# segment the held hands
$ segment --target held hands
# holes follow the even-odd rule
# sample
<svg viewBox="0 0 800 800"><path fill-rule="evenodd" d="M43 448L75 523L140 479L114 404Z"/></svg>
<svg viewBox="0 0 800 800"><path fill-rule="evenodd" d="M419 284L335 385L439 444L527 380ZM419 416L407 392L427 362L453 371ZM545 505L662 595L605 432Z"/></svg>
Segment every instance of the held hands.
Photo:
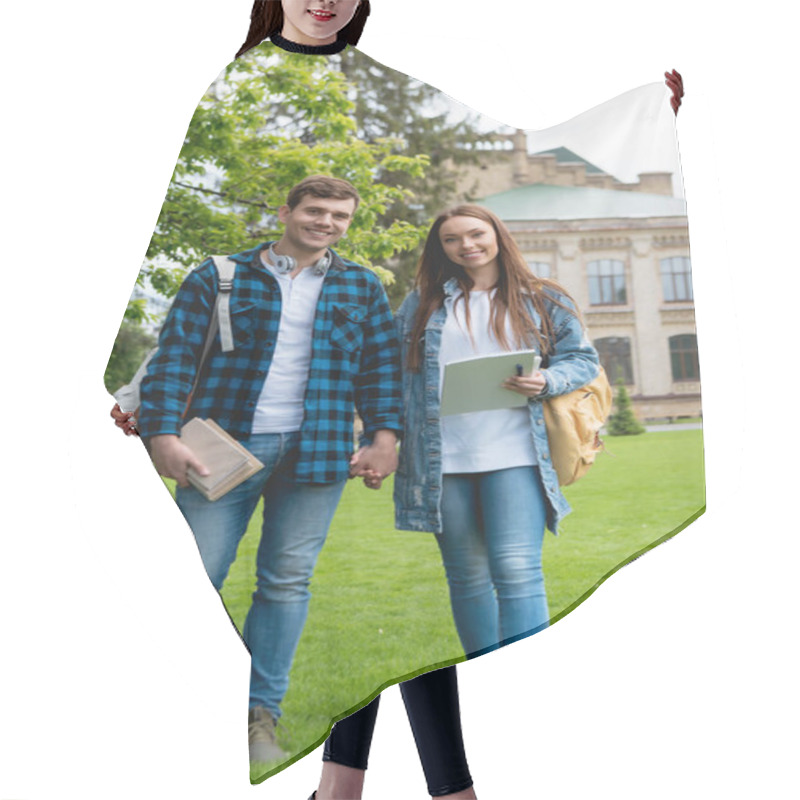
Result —
<svg viewBox="0 0 800 800"><path fill-rule="evenodd" d="M185 488L189 485L187 471L190 467L203 477L209 475L209 471L187 446L182 443L177 435L161 435L153 437L150 441L150 453L152 461L159 474L165 477L175 479L180 487Z"/></svg>
<svg viewBox="0 0 800 800"><path fill-rule="evenodd" d="M121 429L127 436L139 436L138 432L135 427L136 421L133 412L123 412L117 402L109 413L115 422L115 425Z"/></svg>
<svg viewBox="0 0 800 800"><path fill-rule="evenodd" d="M526 376L514 376L507 379L502 384L503 388L516 392L530 398L534 398L543 392L546 387L546 379L542 372L538 371Z"/></svg>
<svg viewBox="0 0 800 800"><path fill-rule="evenodd" d="M372 444L361 448L353 455L350 461L350 478L363 477L365 486L374 489L379 489L384 479L396 470L398 462L397 447L397 436L391 431L384 430L376 432Z"/></svg>
<svg viewBox="0 0 800 800"><path fill-rule="evenodd" d="M665 72L665 83L672 92L672 96L670 99L670 103L675 115L677 115L684 92L682 75L674 70Z"/></svg>

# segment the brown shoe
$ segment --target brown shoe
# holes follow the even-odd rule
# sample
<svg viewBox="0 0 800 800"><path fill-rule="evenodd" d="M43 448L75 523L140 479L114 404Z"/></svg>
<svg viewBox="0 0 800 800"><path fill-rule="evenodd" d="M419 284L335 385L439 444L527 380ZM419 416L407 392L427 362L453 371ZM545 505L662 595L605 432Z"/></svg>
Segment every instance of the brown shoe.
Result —
<svg viewBox="0 0 800 800"><path fill-rule="evenodd" d="M283 760L288 756L278 745L276 739L276 722L266 707L256 706L249 710L248 721L249 757L251 763L269 763Z"/></svg>

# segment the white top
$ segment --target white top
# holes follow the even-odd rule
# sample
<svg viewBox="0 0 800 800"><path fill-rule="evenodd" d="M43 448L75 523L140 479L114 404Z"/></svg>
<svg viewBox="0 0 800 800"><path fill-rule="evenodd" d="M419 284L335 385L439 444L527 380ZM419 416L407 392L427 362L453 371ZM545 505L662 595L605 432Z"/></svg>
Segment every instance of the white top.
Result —
<svg viewBox="0 0 800 800"><path fill-rule="evenodd" d="M279 273L269 261L265 251L261 260L264 265L275 277L282 292L281 316L273 358L255 410L251 433L285 433L300 430L304 415L304 401L309 375L312 346L313 323L325 275L319 273L312 267L304 268L295 278Z"/></svg>
<svg viewBox="0 0 800 800"><path fill-rule="evenodd" d="M529 410L526 406L521 408L490 410L441 417L443 474L484 472L537 464L531 432ZM440 391L443 383L444 365L450 361L506 351L490 331L490 302L494 291L471 291L469 296L470 328L467 329L464 298L461 292L445 300L446 319L443 327L439 357L440 367ZM516 350L510 322L506 317L506 333L510 346Z"/></svg>

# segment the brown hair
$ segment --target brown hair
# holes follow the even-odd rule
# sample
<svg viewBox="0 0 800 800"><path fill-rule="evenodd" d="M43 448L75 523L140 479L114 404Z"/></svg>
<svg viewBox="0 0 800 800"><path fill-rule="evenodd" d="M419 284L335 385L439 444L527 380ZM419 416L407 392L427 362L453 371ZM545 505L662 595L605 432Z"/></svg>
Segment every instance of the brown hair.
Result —
<svg viewBox="0 0 800 800"><path fill-rule="evenodd" d="M281 33L284 23L283 9L280 0L254 0L251 15L250 27L245 41L236 54L237 58L275 34ZM361 0L353 17L347 25L339 31L338 38L346 40L349 45L356 45L360 38L365 24L370 12L370 0Z"/></svg>
<svg viewBox="0 0 800 800"><path fill-rule="evenodd" d="M355 200L355 209L359 205L360 197L356 188L346 180L320 175L314 175L306 178L296 185L289 191L286 202L290 209L294 209L300 203L304 196L309 195L320 198L351 199Z"/></svg>
<svg viewBox="0 0 800 800"><path fill-rule="evenodd" d="M465 204L446 210L436 218L426 240L415 278L415 287L419 294L419 304L412 329L411 340L414 345L409 348L406 363L408 370L417 371L421 365L421 352L417 344L422 341L427 323L434 311L444 304L444 283L454 277L467 300L474 283L465 270L446 256L440 237L441 226L449 219L463 216L476 218L488 223L493 227L497 239L499 275L492 300L490 325L497 341L506 349L511 349L505 329L506 314L510 319L512 332L518 346L536 346L544 357L552 351L555 334L545 301L561 306L580 319L579 311L560 301L551 292L559 293L574 303L568 292L558 282L536 276L530 269L519 248L504 223L490 210L477 205ZM525 301L527 295L541 319L541 331L534 324ZM465 303L468 328L469 324L469 304Z"/></svg>

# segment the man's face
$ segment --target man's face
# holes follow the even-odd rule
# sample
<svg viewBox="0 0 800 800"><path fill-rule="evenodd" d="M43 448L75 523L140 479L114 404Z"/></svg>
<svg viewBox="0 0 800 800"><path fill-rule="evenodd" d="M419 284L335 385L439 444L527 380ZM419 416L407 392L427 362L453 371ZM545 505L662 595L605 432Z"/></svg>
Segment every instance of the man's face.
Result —
<svg viewBox="0 0 800 800"><path fill-rule="evenodd" d="M283 238L295 248L312 253L321 252L335 244L348 231L356 206L355 199L319 198L307 193L292 210L286 205L282 206L278 213L279 219L285 226Z"/></svg>

